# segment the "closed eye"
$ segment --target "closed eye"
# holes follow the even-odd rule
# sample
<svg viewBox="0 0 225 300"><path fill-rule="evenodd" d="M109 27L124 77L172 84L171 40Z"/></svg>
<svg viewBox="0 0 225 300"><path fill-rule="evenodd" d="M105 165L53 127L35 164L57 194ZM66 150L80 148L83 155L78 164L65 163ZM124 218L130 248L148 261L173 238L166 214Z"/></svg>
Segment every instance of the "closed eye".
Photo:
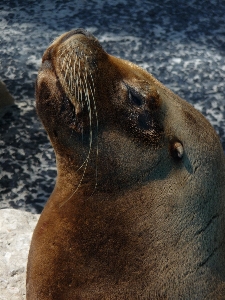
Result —
<svg viewBox="0 0 225 300"><path fill-rule="evenodd" d="M143 98L138 92L133 89L129 87L126 88L128 88L129 98L130 102L134 105L139 107L143 105Z"/></svg>

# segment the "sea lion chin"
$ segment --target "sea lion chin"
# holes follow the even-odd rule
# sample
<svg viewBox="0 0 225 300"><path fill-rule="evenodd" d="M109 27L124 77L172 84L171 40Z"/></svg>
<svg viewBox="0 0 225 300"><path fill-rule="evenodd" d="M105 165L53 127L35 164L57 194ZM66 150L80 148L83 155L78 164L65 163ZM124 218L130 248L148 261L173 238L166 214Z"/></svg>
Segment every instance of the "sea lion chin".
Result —
<svg viewBox="0 0 225 300"><path fill-rule="evenodd" d="M33 234L29 255L27 271L27 299L181 299L222 299L225 292L224 200L225 188L225 164L224 155L218 136L205 118L190 105L164 86L150 74L130 62L111 56L104 51L97 39L83 29L77 29L64 34L55 40L44 53L36 85L37 112L48 134L55 152L57 165L57 179L55 187L43 211Z"/></svg>

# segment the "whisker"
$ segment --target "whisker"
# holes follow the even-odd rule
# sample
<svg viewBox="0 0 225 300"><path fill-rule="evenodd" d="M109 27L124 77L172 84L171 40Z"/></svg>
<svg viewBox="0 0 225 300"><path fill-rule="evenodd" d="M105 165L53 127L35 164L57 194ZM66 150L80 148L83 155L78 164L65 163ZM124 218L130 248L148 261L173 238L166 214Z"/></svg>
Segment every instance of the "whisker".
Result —
<svg viewBox="0 0 225 300"><path fill-rule="evenodd" d="M75 114L77 114L76 107L76 101L82 110L87 107L89 122L89 148L85 158L83 162L76 171L82 170L82 174L78 184L72 193L60 206L61 207L71 199L81 186L85 176L90 159L91 154L93 146L93 121L95 118L96 126L96 140L95 163L95 185L93 191L91 195L88 199L92 196L95 191L97 187L98 177L98 169L97 164L99 152L98 139L98 116L95 98L95 89L94 80L91 72L88 72L87 65L87 59L86 55L81 62L81 57L78 57L77 52L80 48L76 49L69 46L69 51L63 51L60 55L61 58L64 52L66 53L62 59L62 70L64 67L64 73L63 82L70 95L75 98L74 108ZM83 126L82 128L82 145L83 143ZM71 59L71 54L72 52L73 63ZM83 52L79 53L82 57ZM81 63L83 66L83 70L82 72ZM93 116L95 117L93 120Z"/></svg>
<svg viewBox="0 0 225 300"><path fill-rule="evenodd" d="M65 201L59 206L60 208L68 202L74 195L78 190L80 187L83 181L83 179L85 175L88 162L87 162L85 166L85 169L82 175L82 177L77 187L69 197L66 201Z"/></svg>
<svg viewBox="0 0 225 300"><path fill-rule="evenodd" d="M67 79L66 81L67 77L67 73L69 68L68 65L68 61L66 67L66 68L63 80L64 85L66 86L66 85Z"/></svg>
<svg viewBox="0 0 225 300"><path fill-rule="evenodd" d="M78 171L84 167L84 168L81 179L80 179L79 183L76 188L66 201L65 201L59 206L61 207L69 201L77 191L81 185L83 181L85 175L89 160L92 146L92 131L91 127L92 125L92 121L91 110L90 101L87 89L87 82L86 77L84 77L86 88L86 90L84 84L81 79L79 80L80 84L83 88L85 91L85 101L87 105L89 114L90 135L89 138L89 150L85 160L82 164L76 171ZM80 104L80 98L82 101L82 89L80 86L80 90L81 98L80 97L78 101ZM79 67L78 69L80 75L80 60L78 65Z"/></svg>
<svg viewBox="0 0 225 300"><path fill-rule="evenodd" d="M98 143L98 117L96 105L95 98L95 90L94 81L91 73L90 72L90 76L93 87L93 91L90 83L90 90L93 101L94 110L95 114L96 122L96 167L95 174L96 172L95 177L95 185L94 190L92 194L92 196L97 187L98 175L98 150L99 152Z"/></svg>

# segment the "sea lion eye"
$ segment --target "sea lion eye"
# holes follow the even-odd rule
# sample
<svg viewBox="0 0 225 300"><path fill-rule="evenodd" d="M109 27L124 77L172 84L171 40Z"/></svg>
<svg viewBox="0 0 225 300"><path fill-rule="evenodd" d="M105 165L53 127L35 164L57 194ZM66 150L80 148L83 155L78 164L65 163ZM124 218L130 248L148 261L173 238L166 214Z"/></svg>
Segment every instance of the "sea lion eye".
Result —
<svg viewBox="0 0 225 300"><path fill-rule="evenodd" d="M130 88L128 88L129 94L129 99L133 105L134 103L134 105L139 107L143 104L143 100L141 96L142 95L140 95L134 90Z"/></svg>

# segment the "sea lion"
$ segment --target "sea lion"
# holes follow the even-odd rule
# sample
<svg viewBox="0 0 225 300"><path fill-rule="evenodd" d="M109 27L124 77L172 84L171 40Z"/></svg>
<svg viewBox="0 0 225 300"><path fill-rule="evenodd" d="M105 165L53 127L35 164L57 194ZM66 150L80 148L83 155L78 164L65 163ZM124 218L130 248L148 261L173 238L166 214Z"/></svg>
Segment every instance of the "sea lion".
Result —
<svg viewBox="0 0 225 300"><path fill-rule="evenodd" d="M33 234L29 255L27 271L27 300L64 299L211 299L225 299L225 246L224 242L225 228L224 208L225 192L225 164L224 155L218 136L207 120L190 105L164 86L149 73L130 62L111 56L104 51L96 38L84 30L78 29L64 34L55 40L45 52L36 85L37 112L48 134L55 152L57 165L57 179L55 187L43 211Z"/></svg>

